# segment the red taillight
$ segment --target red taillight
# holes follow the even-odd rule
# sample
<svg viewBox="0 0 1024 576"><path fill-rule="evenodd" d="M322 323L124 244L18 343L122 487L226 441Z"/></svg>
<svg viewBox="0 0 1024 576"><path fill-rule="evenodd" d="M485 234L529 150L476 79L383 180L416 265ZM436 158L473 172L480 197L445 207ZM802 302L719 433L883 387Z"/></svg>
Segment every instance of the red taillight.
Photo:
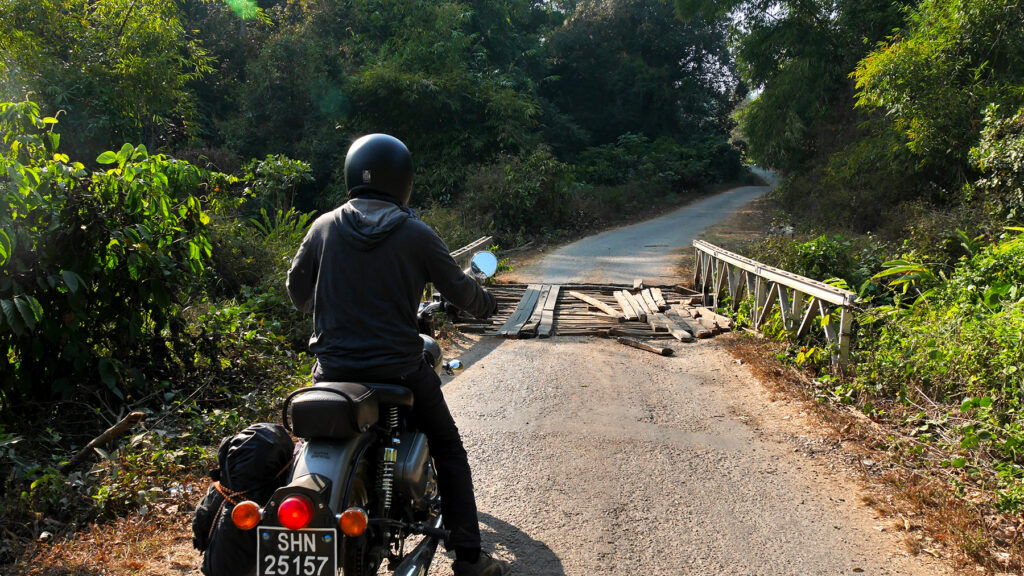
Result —
<svg viewBox="0 0 1024 576"><path fill-rule="evenodd" d="M313 515L313 506L311 501L307 497L300 495L293 495L284 499L278 508L277 513L278 519L281 525L291 530L297 530L306 527L312 519Z"/></svg>

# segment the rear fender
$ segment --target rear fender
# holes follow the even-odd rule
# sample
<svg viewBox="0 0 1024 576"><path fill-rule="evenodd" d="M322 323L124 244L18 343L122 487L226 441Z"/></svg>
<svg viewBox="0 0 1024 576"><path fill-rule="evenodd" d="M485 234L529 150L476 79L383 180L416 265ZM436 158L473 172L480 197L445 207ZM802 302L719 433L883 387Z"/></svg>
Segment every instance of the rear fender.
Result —
<svg viewBox="0 0 1024 576"><path fill-rule="evenodd" d="M288 484L304 482L303 476L318 475L330 480L330 493L328 501L331 510L337 513L342 513L350 479L357 461L374 439L373 434L363 434L346 441L309 440L305 443L297 457Z"/></svg>

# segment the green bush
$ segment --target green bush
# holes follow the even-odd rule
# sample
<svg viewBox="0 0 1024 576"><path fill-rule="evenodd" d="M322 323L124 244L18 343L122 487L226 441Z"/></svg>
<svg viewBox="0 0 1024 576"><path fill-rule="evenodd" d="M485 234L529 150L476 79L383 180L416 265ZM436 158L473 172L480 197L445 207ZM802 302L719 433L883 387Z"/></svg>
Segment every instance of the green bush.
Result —
<svg viewBox="0 0 1024 576"><path fill-rule="evenodd" d="M504 237L521 236L531 233L550 231L565 227L569 217L573 192L572 170L568 165L557 160L546 147L539 147L528 153L510 158L507 163L482 167L467 182L468 194L467 210L480 222L486 223L482 228L491 230ZM515 245L515 241L502 243Z"/></svg>
<svg viewBox="0 0 1024 576"><path fill-rule="evenodd" d="M889 308L885 321L866 325L855 385L867 398L892 398L917 401L923 396L940 406L960 407L942 426L943 433L932 438L960 456L947 463L960 468L976 460L993 460L1002 493L1001 506L1012 512L1020 508L1024 482L1024 334L1024 236L1016 234L964 257L948 276L932 273L925 266L902 262L890 265L903 273L884 276L898 285L914 278L932 284L912 306Z"/></svg>
<svg viewBox="0 0 1024 576"><path fill-rule="evenodd" d="M0 128L5 146L0 161L0 303L0 349L6 350L0 384L4 410L26 398L46 399L77 394L108 394L121 398L147 388L150 377L171 369L192 354L188 340L181 337L180 313L210 261L212 248L206 231L210 220L199 197L205 175L191 165L126 144L119 152L104 152L96 161L108 169L91 172L58 151L59 137L52 130L57 120L42 117L35 103L0 103Z"/></svg>
<svg viewBox="0 0 1024 576"><path fill-rule="evenodd" d="M982 175L973 186L968 202L974 194L984 199L993 217L1016 221L1024 220L1024 108L1019 109L1012 117L1005 118L1000 115L998 107L993 105L988 108L985 115L985 124L979 145L970 151L972 158Z"/></svg>
<svg viewBox="0 0 1024 576"><path fill-rule="evenodd" d="M719 142L709 138L690 146L684 146L667 137L662 137L653 142L643 135L627 133L619 137L616 143L590 148L581 153L576 166L578 179L589 184L598 185L619 185L629 183L640 183L665 190L678 191L695 188L717 181L729 180L739 176L742 170L739 152L723 140Z"/></svg>

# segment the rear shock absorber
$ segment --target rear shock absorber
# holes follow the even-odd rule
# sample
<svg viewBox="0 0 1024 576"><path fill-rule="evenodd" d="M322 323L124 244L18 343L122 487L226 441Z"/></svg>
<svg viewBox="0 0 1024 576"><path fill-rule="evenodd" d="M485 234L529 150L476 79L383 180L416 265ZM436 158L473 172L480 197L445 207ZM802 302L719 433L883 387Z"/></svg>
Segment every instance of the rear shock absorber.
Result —
<svg viewBox="0 0 1024 576"><path fill-rule="evenodd" d="M390 439L390 446L384 448L382 452L382 458L380 466L379 487L383 497L383 510L385 517L389 514L394 494L394 474L400 441L397 432L399 424L399 408L395 406L388 406L387 423Z"/></svg>

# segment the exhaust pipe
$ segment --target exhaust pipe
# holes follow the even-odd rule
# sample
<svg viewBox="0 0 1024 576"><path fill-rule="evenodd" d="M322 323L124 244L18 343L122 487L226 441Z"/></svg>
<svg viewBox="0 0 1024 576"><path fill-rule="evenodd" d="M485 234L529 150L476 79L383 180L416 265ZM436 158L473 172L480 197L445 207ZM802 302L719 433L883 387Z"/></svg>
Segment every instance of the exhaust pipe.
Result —
<svg viewBox="0 0 1024 576"><path fill-rule="evenodd" d="M394 576L425 576L430 566L435 555L437 546L439 541L437 537L425 537L412 552L407 555L394 571ZM434 529L440 529L442 524L442 516L438 515L427 527Z"/></svg>

